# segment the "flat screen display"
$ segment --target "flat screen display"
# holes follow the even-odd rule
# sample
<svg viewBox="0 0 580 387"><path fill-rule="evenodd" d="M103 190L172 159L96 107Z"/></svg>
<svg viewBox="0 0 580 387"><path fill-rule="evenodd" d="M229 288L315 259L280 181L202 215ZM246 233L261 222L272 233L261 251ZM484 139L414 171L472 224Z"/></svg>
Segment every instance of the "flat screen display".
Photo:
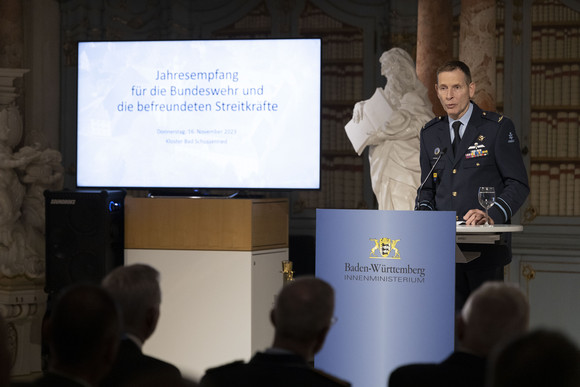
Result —
<svg viewBox="0 0 580 387"><path fill-rule="evenodd" d="M240 189L318 189L320 185L321 39L249 39L245 40L140 41L80 42L78 48L78 86L77 187L128 188L217 188Z"/></svg>

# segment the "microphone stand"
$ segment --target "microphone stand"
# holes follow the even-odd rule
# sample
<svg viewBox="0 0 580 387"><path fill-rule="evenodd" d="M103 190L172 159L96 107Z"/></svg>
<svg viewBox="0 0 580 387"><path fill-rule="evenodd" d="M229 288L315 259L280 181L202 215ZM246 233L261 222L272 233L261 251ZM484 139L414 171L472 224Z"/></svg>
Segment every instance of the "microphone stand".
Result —
<svg viewBox="0 0 580 387"><path fill-rule="evenodd" d="M414 210L418 210L419 206L419 198L424 185L431 175L435 168L438 163L447 150L447 148L444 148L440 153L430 170L418 189L415 206Z"/></svg>

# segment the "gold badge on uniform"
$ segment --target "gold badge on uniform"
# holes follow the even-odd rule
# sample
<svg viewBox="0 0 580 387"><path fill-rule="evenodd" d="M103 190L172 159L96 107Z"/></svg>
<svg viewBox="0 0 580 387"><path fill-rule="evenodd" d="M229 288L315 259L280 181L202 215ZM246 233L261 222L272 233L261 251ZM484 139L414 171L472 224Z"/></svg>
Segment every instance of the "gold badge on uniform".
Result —
<svg viewBox="0 0 580 387"><path fill-rule="evenodd" d="M478 140L480 142L481 142L486 138L482 135L479 135Z"/></svg>

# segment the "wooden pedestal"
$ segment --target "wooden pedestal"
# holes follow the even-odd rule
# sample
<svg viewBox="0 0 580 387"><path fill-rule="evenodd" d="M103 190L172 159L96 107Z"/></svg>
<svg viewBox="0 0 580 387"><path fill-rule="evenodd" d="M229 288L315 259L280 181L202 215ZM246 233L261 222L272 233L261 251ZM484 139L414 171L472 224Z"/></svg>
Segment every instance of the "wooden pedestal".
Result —
<svg viewBox="0 0 580 387"><path fill-rule="evenodd" d="M263 350L271 344L274 330L269 320L269 314L276 296L283 284L282 261L288 259L288 204L286 199L251 199L127 198L125 211L125 264L147 263L161 272L162 301L160 322L152 337L145 343L144 352L173 363L189 378L199 379L207 368L240 359L247 360L258 350Z"/></svg>

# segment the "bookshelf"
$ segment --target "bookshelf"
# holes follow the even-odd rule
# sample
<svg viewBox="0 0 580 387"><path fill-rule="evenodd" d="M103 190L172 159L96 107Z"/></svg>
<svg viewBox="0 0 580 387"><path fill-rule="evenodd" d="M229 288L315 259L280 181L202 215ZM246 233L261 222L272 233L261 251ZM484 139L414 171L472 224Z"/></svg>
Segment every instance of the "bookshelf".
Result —
<svg viewBox="0 0 580 387"><path fill-rule="evenodd" d="M300 192L295 210L319 208L364 208L368 206L364 201L364 190L363 176L365 172L362 158L355 153L345 133L344 126L351 118L354 104L363 99L363 30L338 20L311 3L307 3L298 21L299 35L305 37L322 37L322 93L321 142L322 159L321 190Z"/></svg>
<svg viewBox="0 0 580 387"><path fill-rule="evenodd" d="M369 179L364 177L368 172L368 164L364 160L366 156L358 156L353 149L345 133L344 126L350 120L355 103L364 99L365 68L365 49L368 53L368 46L365 42L369 35L363 27L346 22L336 15L341 13L332 8L334 16L324 9L325 3L310 0L303 3L299 8L299 13L294 9L285 11L291 19L286 18L286 24L281 26L279 22L282 9L271 5L268 1L261 2L252 10L230 25L212 32L212 36L218 38L312 37L320 37L322 41L321 171L321 189L299 191L291 194L290 209L291 213L299 217L314 218L314 208L371 208L375 206Z"/></svg>
<svg viewBox="0 0 580 387"><path fill-rule="evenodd" d="M531 7L531 31L530 54L531 65L530 84L530 204L538 216L556 216L561 217L580 216L580 144L579 140L580 86L580 13L557 0L536 0Z"/></svg>
<svg viewBox="0 0 580 387"><path fill-rule="evenodd" d="M579 84L578 64L580 60L578 29L580 25L580 0L537 0L526 2L506 1L507 6L505 45L505 81L510 83L505 92L508 115L512 115L521 131L520 137L522 149L529 171L531 191L528 202L520 211L524 232L513 234L513 257L506 277L517 282L528 297L530 304L530 327L554 327L580 342L580 315L571 294L577 294L580 270L580 211L580 159L578 138L580 105L578 98ZM516 17L522 31L520 42L506 32L515 29Z"/></svg>

